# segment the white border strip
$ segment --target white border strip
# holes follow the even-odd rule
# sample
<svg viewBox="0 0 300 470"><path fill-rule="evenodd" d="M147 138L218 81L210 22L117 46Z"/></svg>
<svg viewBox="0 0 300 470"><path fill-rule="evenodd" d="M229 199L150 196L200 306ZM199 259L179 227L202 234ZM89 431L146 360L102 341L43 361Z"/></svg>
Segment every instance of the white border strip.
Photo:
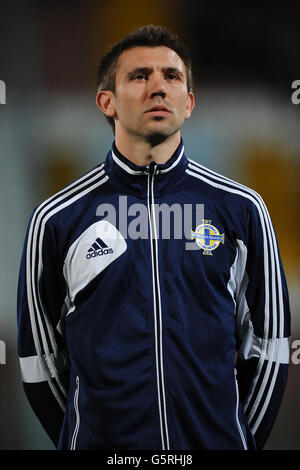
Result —
<svg viewBox="0 0 300 470"><path fill-rule="evenodd" d="M178 157L173 163L170 167L160 170L158 170L159 175L160 174L163 174L168 172L174 168L174 167L178 165L178 164L181 159L184 152L184 146L183 146L181 151Z"/></svg>
<svg viewBox="0 0 300 470"><path fill-rule="evenodd" d="M116 156L112 150L111 150L113 161L114 159L115 163L128 173L132 175L141 175L145 174L145 171L143 170L134 170L124 163Z"/></svg>
<svg viewBox="0 0 300 470"><path fill-rule="evenodd" d="M75 420L75 425L72 437L71 442L70 450L75 450L76 448L77 439L80 426L80 422L79 401L79 389L80 385L79 376L76 376L76 385L73 402L75 412L76 422Z"/></svg>
<svg viewBox="0 0 300 470"><path fill-rule="evenodd" d="M168 425L166 411L166 399L165 395L164 372L163 362L162 333L162 310L161 306L160 283L160 279L158 269L158 238L157 233L155 212L154 195L154 175L152 181L152 185L151 189L152 193L152 197L153 211L152 210L153 217L153 221L154 237L156 249L156 276L158 288L158 298L159 310L160 332L160 363L162 378L161 376L162 386L163 397L164 409L164 419L166 431L166 439L167 441L166 446L166 450L169 450L169 440Z"/></svg>
<svg viewBox="0 0 300 470"><path fill-rule="evenodd" d="M167 420L166 413L166 406L163 375L162 352L162 330L161 307L160 291L158 301L159 305L160 331L160 355L158 350L157 329L157 317L156 300L155 277L157 278L158 290L160 290L159 285L159 277L158 272L155 272L154 267L154 258L152 240L154 237L156 246L156 263L158 263L157 252L158 252L157 241L157 233L155 223L155 215L153 215L153 225L151 220L150 195L150 174L148 174L148 189L147 198L149 222L150 232L151 236L150 241L152 269L153 298L154 316L155 342L156 364L157 385L158 399L160 423L161 430L162 448L164 450L169 450L169 441ZM160 362L162 374L162 383L163 397L161 397L160 389L158 365ZM154 210L153 177L151 190L152 196L152 209ZM167 444L165 442L164 435L163 418L165 423ZM162 414L161 400L163 400L164 406L164 417Z"/></svg>

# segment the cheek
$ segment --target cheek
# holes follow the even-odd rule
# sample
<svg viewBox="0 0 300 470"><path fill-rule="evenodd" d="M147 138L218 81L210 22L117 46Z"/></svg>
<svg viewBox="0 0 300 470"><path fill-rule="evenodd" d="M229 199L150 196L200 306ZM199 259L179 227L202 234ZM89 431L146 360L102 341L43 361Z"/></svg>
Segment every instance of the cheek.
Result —
<svg viewBox="0 0 300 470"><path fill-rule="evenodd" d="M190 113L189 108L189 106L186 100L187 99L181 99L178 103L178 109L177 107L178 113L179 115L183 117L187 117Z"/></svg>
<svg viewBox="0 0 300 470"><path fill-rule="evenodd" d="M187 91L185 86L183 87L181 89L181 87L176 90L173 90L173 93L170 93L171 99L177 108L177 109L181 111L186 109L189 101L189 96L187 95Z"/></svg>
<svg viewBox="0 0 300 470"><path fill-rule="evenodd" d="M127 117L129 119L135 115L138 109L138 106L136 96L131 96L131 94L127 93L126 96L120 98L116 100L116 110L117 114Z"/></svg>

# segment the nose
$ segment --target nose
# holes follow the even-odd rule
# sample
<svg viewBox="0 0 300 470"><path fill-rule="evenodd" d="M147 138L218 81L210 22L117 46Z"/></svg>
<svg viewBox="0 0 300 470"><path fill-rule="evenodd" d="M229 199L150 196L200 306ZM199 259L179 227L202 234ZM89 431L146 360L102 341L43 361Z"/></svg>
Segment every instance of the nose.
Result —
<svg viewBox="0 0 300 470"><path fill-rule="evenodd" d="M151 95L151 99L155 98L157 96L161 96L159 97L165 98L166 94L165 91L161 90L160 91L152 92Z"/></svg>
<svg viewBox="0 0 300 470"><path fill-rule="evenodd" d="M154 73L151 78L148 82L149 83L149 87L150 97L153 98L157 96L161 96L163 99L166 95L166 92L164 80L164 76L163 78L160 73Z"/></svg>

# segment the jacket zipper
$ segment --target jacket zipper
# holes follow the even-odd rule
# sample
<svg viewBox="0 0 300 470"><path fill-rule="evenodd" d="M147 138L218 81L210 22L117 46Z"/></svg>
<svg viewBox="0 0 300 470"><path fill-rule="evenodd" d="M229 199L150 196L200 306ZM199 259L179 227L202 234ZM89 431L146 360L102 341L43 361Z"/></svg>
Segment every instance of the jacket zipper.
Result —
<svg viewBox="0 0 300 470"><path fill-rule="evenodd" d="M243 431L240 423L238 414L239 408L239 392L237 378L237 371L238 370L234 369L234 374L236 393L236 420L239 432L242 442L245 451L246 449L247 451L247 445Z"/></svg>
<svg viewBox="0 0 300 470"><path fill-rule="evenodd" d="M151 162L148 168L147 176L148 174L148 209L149 219L150 237L151 253L152 269L153 291L154 313L155 344L156 358L157 383L160 424L162 447L163 450L169 450L169 440L167 419L166 410L166 404L164 378L163 365L162 334L162 319L158 263L158 249L156 223L155 218L154 195L153 187L157 164L155 162Z"/></svg>
<svg viewBox="0 0 300 470"><path fill-rule="evenodd" d="M76 447L76 443L79 429L80 425L80 418L78 402L79 396L79 378L80 377L76 376L76 386L74 396L74 407L76 420L75 421L75 425L71 442L71 446L70 449L75 451Z"/></svg>

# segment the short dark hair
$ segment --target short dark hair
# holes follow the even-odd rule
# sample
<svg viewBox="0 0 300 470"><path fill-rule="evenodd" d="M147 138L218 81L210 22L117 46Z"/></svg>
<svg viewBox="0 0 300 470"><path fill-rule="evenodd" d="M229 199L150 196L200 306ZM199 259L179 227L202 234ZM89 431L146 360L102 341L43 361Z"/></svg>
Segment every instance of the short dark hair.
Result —
<svg viewBox="0 0 300 470"><path fill-rule="evenodd" d="M117 60L123 51L136 47L150 47L165 46L175 51L182 60L186 68L188 93L194 90L192 71L192 62L190 54L186 46L180 42L177 36L165 28L151 24L139 28L111 47L102 58L97 71L97 84L98 90L109 90L115 93L115 79ZM105 115L107 120L114 130L114 119Z"/></svg>

